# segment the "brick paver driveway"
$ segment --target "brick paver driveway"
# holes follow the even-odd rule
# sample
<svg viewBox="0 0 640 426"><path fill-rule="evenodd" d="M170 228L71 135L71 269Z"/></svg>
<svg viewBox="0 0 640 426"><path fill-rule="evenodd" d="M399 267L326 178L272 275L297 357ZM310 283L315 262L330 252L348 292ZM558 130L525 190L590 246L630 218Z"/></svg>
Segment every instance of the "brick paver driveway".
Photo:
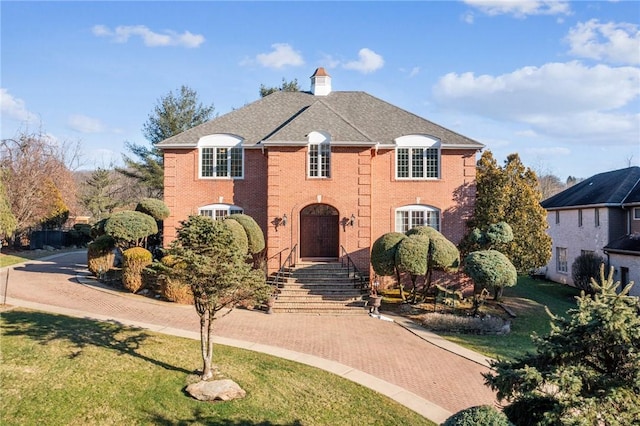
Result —
<svg viewBox="0 0 640 426"><path fill-rule="evenodd" d="M470 406L495 403L495 396L483 383L482 374L487 368L429 343L395 323L370 318L365 312L361 315L332 316L328 315L286 314L267 315L263 311L236 310L216 322L216 336L275 346L335 361L362 371L401 387L453 413ZM86 252L72 252L10 268L7 293L9 298L87 312L115 319L140 322L195 332L199 331L198 317L193 307L157 301L141 296L127 294L78 282L77 275L86 275ZM7 272L6 267L0 274L3 292Z"/></svg>

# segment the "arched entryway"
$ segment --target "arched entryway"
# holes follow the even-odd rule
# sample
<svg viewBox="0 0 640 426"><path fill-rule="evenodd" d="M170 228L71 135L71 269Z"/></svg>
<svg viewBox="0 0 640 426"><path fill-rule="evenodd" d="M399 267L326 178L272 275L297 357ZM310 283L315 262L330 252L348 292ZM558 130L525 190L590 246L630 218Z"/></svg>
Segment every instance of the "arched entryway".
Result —
<svg viewBox="0 0 640 426"><path fill-rule="evenodd" d="M337 210L332 206L325 204L313 204L304 208L300 213L300 258L337 258L339 251L339 215Z"/></svg>

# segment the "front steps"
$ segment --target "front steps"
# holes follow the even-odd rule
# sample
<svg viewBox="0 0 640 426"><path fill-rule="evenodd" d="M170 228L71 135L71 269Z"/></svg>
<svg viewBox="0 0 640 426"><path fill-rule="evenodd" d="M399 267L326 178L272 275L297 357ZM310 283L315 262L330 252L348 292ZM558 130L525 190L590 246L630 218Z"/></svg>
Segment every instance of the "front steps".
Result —
<svg viewBox="0 0 640 426"><path fill-rule="evenodd" d="M272 309L273 313L305 313L328 314L366 314L365 304L367 297L367 291L361 288L359 283L354 283L353 270L349 271L338 262L298 262L295 267L285 271L278 283L278 296Z"/></svg>

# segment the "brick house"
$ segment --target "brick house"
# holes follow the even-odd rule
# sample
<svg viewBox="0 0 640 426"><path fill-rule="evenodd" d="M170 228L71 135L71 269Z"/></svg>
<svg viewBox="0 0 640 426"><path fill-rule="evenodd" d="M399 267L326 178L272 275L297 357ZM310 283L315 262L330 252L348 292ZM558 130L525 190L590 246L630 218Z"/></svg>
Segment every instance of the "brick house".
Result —
<svg viewBox="0 0 640 426"><path fill-rule="evenodd" d="M541 204L547 210L548 232L552 239L553 256L547 267L547 278L554 281L573 285L571 267L575 259L584 252L591 251L605 258L609 266L614 266L615 270L614 278L624 285L631 281L638 283L632 290L632 294L640 296L640 167L632 167L623 169L597 174L545 200Z"/></svg>
<svg viewBox="0 0 640 426"><path fill-rule="evenodd" d="M465 234L465 221L472 212L475 193L476 154L484 145L363 92L332 90L331 77L320 67L311 77L311 90L307 92L276 92L238 109L168 139L158 144L164 153L164 197L172 215L164 221L165 246L174 238L180 221L195 213L219 218L235 212L242 212L253 217L262 228L266 237L269 272L277 270L282 260L295 248L295 259L339 259L347 253L362 270L369 270L370 246L380 235L392 231L405 231L411 227L426 224L439 230L456 245Z"/></svg>

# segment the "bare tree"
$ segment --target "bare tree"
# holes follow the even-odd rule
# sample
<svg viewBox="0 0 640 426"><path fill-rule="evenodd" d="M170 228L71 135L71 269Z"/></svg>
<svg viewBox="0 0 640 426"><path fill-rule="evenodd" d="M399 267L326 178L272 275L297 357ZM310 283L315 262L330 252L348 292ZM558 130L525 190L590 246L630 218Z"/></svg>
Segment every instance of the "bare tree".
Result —
<svg viewBox="0 0 640 426"><path fill-rule="evenodd" d="M73 214L77 209L76 194L76 185L70 167L78 166L80 157L79 146L66 143L59 143L41 132L35 133L23 132L13 139L3 139L0 143L0 166L4 172L4 182L11 211L16 220L16 230L18 234L40 224L49 218L50 213L59 207L60 198ZM56 188L57 194L51 194L52 188Z"/></svg>

